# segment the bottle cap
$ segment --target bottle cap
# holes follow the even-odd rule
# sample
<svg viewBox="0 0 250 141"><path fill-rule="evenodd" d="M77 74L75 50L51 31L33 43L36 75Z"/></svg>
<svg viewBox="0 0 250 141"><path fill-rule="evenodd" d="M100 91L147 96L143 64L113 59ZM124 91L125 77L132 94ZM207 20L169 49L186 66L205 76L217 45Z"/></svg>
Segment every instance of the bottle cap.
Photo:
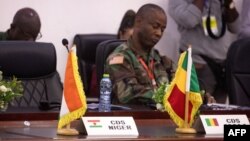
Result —
<svg viewBox="0 0 250 141"><path fill-rule="evenodd" d="M103 73L103 77L109 77L109 74L105 73L104 75Z"/></svg>

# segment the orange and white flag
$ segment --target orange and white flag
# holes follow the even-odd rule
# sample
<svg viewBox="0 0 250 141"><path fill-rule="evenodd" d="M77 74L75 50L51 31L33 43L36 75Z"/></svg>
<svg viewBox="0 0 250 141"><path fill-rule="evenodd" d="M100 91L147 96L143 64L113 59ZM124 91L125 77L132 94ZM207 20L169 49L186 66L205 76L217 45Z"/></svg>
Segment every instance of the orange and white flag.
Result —
<svg viewBox="0 0 250 141"><path fill-rule="evenodd" d="M81 78L78 71L78 66L76 52L76 48L77 47L73 46L68 54L68 58L67 63L65 74L64 89L59 119L58 124L58 129L60 129L71 122L81 117L85 114L87 107L86 99Z"/></svg>

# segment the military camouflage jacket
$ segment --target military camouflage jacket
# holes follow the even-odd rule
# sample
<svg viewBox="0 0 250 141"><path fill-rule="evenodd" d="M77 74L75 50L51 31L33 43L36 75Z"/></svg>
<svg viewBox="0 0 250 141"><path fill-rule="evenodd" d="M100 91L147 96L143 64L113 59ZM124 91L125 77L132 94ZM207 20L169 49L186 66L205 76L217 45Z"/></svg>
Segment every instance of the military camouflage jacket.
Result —
<svg viewBox="0 0 250 141"><path fill-rule="evenodd" d="M3 40L7 40L7 33L5 32L0 32L0 41Z"/></svg>
<svg viewBox="0 0 250 141"><path fill-rule="evenodd" d="M168 83L168 75L167 70L172 68L172 61L166 57L161 57L156 49L152 49L149 55L144 54L137 52L131 45L130 40L116 48L112 54L110 54L106 61L105 71L110 74L110 77L113 84L113 103L130 103L137 104L142 103L144 104L153 102L152 97L155 90L159 87L161 83ZM139 58L142 58L144 63L147 65L148 69L152 70L156 84L157 85L153 85L153 82L145 67L141 62Z"/></svg>

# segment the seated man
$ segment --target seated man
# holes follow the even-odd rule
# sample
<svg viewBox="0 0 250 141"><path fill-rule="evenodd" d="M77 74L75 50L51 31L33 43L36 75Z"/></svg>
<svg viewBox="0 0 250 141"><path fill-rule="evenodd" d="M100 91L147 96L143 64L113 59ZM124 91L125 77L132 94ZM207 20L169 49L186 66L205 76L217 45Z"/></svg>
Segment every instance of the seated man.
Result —
<svg viewBox="0 0 250 141"><path fill-rule="evenodd" d="M139 9L136 15L134 26L134 31L131 37L127 42L121 45L115 49L113 53L110 54L106 62L106 66L105 71L110 74L110 76L113 86L113 95L116 97L113 99L113 103L123 103L142 104L146 104L154 102L152 98L156 89L163 83L168 83L168 75L167 71L172 68L172 61L171 61L165 57L161 57L158 52L153 48L156 43L160 40L166 27L166 23L167 19L164 10L160 7L156 5L152 4L146 4Z"/></svg>
<svg viewBox="0 0 250 141"><path fill-rule="evenodd" d="M37 37L40 32L41 24L39 16L36 11L30 8L23 8L19 10L18 10L14 17L9 29L5 32L0 32L0 40L24 40L35 41Z"/></svg>
<svg viewBox="0 0 250 141"><path fill-rule="evenodd" d="M38 39L41 27L41 22L38 14L34 9L26 7L21 9L17 11L14 17L9 29L5 32L0 32L0 41L12 41L16 40L21 41L36 41L37 37ZM60 106L62 94L63 86L61 82L60 76L57 71L56 74L52 77L45 80L47 84L46 86L46 90L48 93L49 102L50 102L58 106ZM44 104L40 106L48 106Z"/></svg>

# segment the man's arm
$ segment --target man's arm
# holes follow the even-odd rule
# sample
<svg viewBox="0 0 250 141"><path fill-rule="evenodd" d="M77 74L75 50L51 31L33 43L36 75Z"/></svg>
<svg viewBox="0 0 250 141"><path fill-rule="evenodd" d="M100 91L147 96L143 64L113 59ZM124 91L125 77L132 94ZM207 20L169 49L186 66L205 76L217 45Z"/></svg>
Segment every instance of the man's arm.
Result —
<svg viewBox="0 0 250 141"><path fill-rule="evenodd" d="M233 0L225 0L225 4L224 5L225 9L224 13L225 15L225 19L228 26L228 30L232 33L238 33L240 30L240 21L239 14L235 6L235 2L234 4Z"/></svg>
<svg viewBox="0 0 250 141"><path fill-rule="evenodd" d="M120 103L133 103L138 102L145 103L152 100L153 93L154 93L152 89L145 78L140 79L138 74L143 72L136 72L136 71L131 64L130 60L127 58L123 56L124 57L117 55L119 56L113 56L108 59L106 65L106 72L108 72L112 81L113 85L113 92L115 93L117 98ZM141 79L145 79L145 85L141 84L138 79L143 80Z"/></svg>
<svg viewBox="0 0 250 141"><path fill-rule="evenodd" d="M203 6L204 6L204 0L194 0L193 3L190 3L186 0L169 0L168 7L168 11L170 15L177 23L178 24L186 28L192 28L201 23Z"/></svg>
<svg viewBox="0 0 250 141"><path fill-rule="evenodd" d="M243 0L241 15L241 25L239 34L239 38L241 38L250 37L250 0Z"/></svg>

